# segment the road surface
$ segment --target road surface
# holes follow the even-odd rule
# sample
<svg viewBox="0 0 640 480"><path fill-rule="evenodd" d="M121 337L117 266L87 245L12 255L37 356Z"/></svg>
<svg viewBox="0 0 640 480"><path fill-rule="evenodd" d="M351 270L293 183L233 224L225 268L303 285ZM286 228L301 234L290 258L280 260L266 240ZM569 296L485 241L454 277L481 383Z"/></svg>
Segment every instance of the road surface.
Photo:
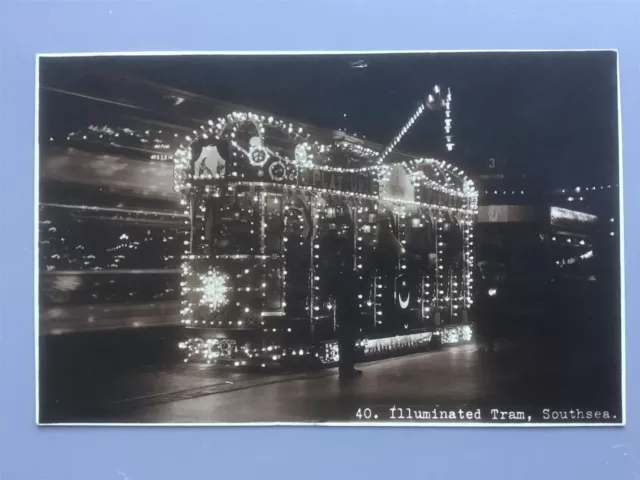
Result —
<svg viewBox="0 0 640 480"><path fill-rule="evenodd" d="M47 423L185 423L309 422L313 423L359 421L358 412L368 407L380 421L387 420L392 406L425 410L436 408L457 409L483 409L483 421L487 419L491 408L525 411L537 421L545 407L610 411L613 421L620 420L619 400L615 394L619 389L619 379L612 376L610 366L602 364L594 355L579 356L568 350L542 351L504 342L494 356L485 356L472 344L364 364L362 377L346 381L339 380L335 369L308 373L295 372L247 373L224 367L182 363L178 357L134 366L130 360L119 365L116 357L110 365L87 366L78 361L67 366L65 372L43 368L41 393L40 422ZM117 355L119 351L107 349L109 355Z"/></svg>

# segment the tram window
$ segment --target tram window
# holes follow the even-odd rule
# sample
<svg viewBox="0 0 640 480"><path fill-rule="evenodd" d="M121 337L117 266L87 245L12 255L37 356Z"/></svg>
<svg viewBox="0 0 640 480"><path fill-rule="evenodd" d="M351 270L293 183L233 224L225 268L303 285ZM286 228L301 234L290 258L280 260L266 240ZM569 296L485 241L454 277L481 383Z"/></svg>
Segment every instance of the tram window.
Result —
<svg viewBox="0 0 640 480"><path fill-rule="evenodd" d="M306 316L307 298L309 291L309 277L311 253L309 240L311 227L309 223L310 218L298 198L285 203L286 224L283 222L284 236L287 240L284 252L287 275L285 290L287 314L294 318L301 318Z"/></svg>
<svg viewBox="0 0 640 480"><path fill-rule="evenodd" d="M287 221L286 226L284 226L286 236L287 236L291 242L292 240L300 242L307 238L310 234L311 228L310 219L306 211L302 207L295 205L291 205L287 210Z"/></svg>
<svg viewBox="0 0 640 480"><path fill-rule="evenodd" d="M265 243L264 248L266 254L281 253L284 233L283 210L283 205L281 200L276 196L267 196L266 200L264 222Z"/></svg>
<svg viewBox="0 0 640 480"><path fill-rule="evenodd" d="M455 222L451 227L451 238L452 248L456 251L461 251L463 247L463 234L462 229L459 223Z"/></svg>
<svg viewBox="0 0 640 480"><path fill-rule="evenodd" d="M212 253L220 255L247 254L258 254L260 250L260 220L255 204L248 195L240 195L222 202L214 201L209 204L209 211L206 217L206 236Z"/></svg>
<svg viewBox="0 0 640 480"><path fill-rule="evenodd" d="M434 245L435 236L433 236L434 232L430 219L425 219L420 216L412 218L412 226L408 239L408 249L423 257L427 258L430 253L435 250Z"/></svg>
<svg viewBox="0 0 640 480"><path fill-rule="evenodd" d="M404 252L404 248L399 241L394 233L390 218L380 218L377 230L377 239L376 256L379 270L384 271L388 274L395 269L397 260Z"/></svg>

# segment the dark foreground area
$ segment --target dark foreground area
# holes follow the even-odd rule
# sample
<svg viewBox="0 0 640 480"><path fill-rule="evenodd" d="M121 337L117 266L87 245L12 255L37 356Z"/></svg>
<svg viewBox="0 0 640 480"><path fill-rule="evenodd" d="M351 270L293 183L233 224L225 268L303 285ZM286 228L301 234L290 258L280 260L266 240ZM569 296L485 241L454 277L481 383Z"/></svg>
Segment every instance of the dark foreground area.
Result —
<svg viewBox="0 0 640 480"><path fill-rule="evenodd" d="M180 328L158 328L42 337L40 345L40 423L221 423L254 422L340 422L385 421L408 422L419 421L416 412L431 411L441 421L461 421L443 417L442 409L474 416L462 421L508 423L509 416L491 410L523 412L524 417L512 418L511 422L545 422L618 423L622 422L620 370L612 355L603 355L604 345L611 344L600 337L581 338L576 332L571 343L563 336L542 344L531 335L512 335L499 341L495 355L484 354L473 344L363 364L364 376L353 380L340 381L334 369L312 372L244 372L221 366L185 364L176 346L181 336ZM393 406L406 410L391 412ZM608 418L594 412L608 412Z"/></svg>

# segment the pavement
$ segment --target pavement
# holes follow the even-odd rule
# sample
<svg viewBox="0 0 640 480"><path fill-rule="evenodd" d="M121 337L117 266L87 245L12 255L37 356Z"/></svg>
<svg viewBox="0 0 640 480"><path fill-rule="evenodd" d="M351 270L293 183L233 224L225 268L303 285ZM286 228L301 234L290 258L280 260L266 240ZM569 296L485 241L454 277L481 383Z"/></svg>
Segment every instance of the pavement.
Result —
<svg viewBox="0 0 640 480"><path fill-rule="evenodd" d="M349 380L340 380L335 369L309 373L247 373L223 367L173 362L122 369L48 374L41 394L40 423L162 423L191 424L230 423L362 422L365 409L379 421L388 420L392 406L422 410L441 409L482 409L483 421L487 419L492 408L525 411L534 421L538 420L544 407L607 410L620 417L619 381L610 365L601 364L594 355L581 357L562 349L542 351L503 341L494 355L485 355L473 344L362 364L363 376Z"/></svg>

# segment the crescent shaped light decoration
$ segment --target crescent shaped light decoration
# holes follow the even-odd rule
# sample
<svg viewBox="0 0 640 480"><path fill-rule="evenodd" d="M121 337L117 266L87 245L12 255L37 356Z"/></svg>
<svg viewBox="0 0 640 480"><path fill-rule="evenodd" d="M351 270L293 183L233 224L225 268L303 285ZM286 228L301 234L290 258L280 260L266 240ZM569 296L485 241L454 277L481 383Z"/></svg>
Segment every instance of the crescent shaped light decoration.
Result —
<svg viewBox="0 0 640 480"><path fill-rule="evenodd" d="M408 308L409 303L410 299L410 293L407 293L407 295L406 300L403 300L401 295L402 294L398 293L398 299L400 306L403 310Z"/></svg>

